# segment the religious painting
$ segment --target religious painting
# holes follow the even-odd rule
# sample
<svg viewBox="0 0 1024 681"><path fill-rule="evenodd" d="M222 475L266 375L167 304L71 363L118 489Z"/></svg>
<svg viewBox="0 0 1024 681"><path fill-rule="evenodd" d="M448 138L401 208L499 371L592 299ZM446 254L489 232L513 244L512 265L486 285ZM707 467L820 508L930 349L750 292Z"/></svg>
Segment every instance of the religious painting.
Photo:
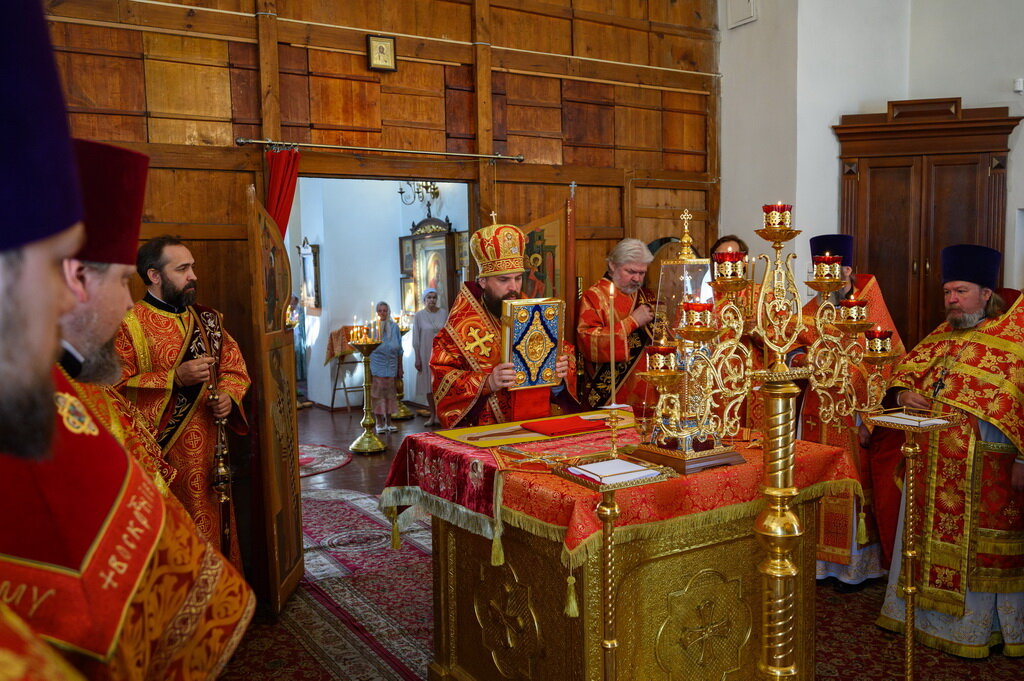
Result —
<svg viewBox="0 0 1024 681"><path fill-rule="evenodd" d="M451 238L451 234L435 234L417 238L414 247L414 282L416 294L421 296L429 289L436 289L438 296L438 304L442 307L449 308L455 293L452 289L453 269L450 261L454 255L447 245Z"/></svg>
<svg viewBox="0 0 1024 681"><path fill-rule="evenodd" d="M400 278L400 288L401 294L402 310L406 312L415 312L420 310L423 306L421 298L418 294L414 278L410 276L405 276Z"/></svg>
<svg viewBox="0 0 1024 681"><path fill-rule="evenodd" d="M414 262L413 255L414 245L413 247L414 237L409 236L399 237L400 263L400 271L403 276L412 276Z"/></svg>
<svg viewBox="0 0 1024 681"><path fill-rule="evenodd" d="M397 70L397 65L395 51L395 39L392 37L369 35L367 37L367 46L368 68L372 70L380 70L393 71Z"/></svg>
<svg viewBox="0 0 1024 681"><path fill-rule="evenodd" d="M564 300L569 300L568 282L564 281L564 257L565 211L560 211L524 225L522 229L526 237L525 271L522 290L524 296L528 298L541 298L552 297Z"/></svg>

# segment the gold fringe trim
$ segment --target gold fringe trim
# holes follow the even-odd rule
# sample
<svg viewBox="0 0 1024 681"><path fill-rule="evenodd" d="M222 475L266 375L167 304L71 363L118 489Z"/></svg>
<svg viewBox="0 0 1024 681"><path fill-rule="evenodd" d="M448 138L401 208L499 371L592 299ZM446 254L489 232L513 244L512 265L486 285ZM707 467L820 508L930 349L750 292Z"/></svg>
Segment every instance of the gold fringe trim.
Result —
<svg viewBox="0 0 1024 681"><path fill-rule="evenodd" d="M642 524L615 527L615 544L679 534L740 519L755 518L767 504L762 497L748 502L740 503L704 512ZM506 507L503 511L503 522L542 538L564 543L566 527L548 523ZM863 501L863 492L859 482L851 478L818 483L801 490L791 503L796 504L820 498L831 494L851 492ZM602 533L597 530L572 551L563 546L561 563L571 569L583 566L589 559L601 556Z"/></svg>
<svg viewBox="0 0 1024 681"><path fill-rule="evenodd" d="M398 517L397 508L393 507L388 507L383 509L385 516L391 521L391 548L396 551L400 550L401 546L401 536L398 525Z"/></svg>
<svg viewBox="0 0 1024 681"><path fill-rule="evenodd" d="M384 513L388 507L418 506L428 513L465 530L489 539L493 539L493 520L489 516L469 510L459 505L427 493L415 486L388 487L382 492L378 506ZM399 523L413 509L408 509L398 515Z"/></svg>
<svg viewBox="0 0 1024 681"><path fill-rule="evenodd" d="M866 522L866 514L862 510L858 515L857 538L857 543L860 545L864 545L868 543L868 536Z"/></svg>
<svg viewBox="0 0 1024 681"><path fill-rule="evenodd" d="M576 578L570 573L567 578L567 591L566 604L564 609L564 613L567 617L574 618L579 617L579 612L578 601L575 589Z"/></svg>

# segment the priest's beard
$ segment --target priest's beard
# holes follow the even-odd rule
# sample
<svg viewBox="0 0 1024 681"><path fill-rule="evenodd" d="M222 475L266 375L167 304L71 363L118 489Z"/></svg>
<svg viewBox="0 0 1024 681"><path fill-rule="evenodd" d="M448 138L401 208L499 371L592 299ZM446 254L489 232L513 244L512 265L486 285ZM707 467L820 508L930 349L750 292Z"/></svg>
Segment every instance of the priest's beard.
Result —
<svg viewBox="0 0 1024 681"><path fill-rule="evenodd" d="M490 314L496 318L500 319L502 314L502 301L507 300L515 300L519 298L519 292L511 291L500 298L493 298L487 289L483 289L483 299L484 305Z"/></svg>
<svg viewBox="0 0 1024 681"><path fill-rule="evenodd" d="M78 377L79 381L86 383L106 385L113 385L120 380L122 369L120 358L116 351L113 337L105 343L87 355L83 355L82 369Z"/></svg>
<svg viewBox="0 0 1024 681"><path fill-rule="evenodd" d="M18 272L4 271L0 287L6 294L0 297L0 385L4 386L0 394L0 452L22 458L41 459L49 452L54 427L55 413L54 390L49 365L38 369L29 358L34 351L21 336L19 318L24 311L18 308L18 296L12 295Z"/></svg>
<svg viewBox="0 0 1024 681"><path fill-rule="evenodd" d="M191 282L179 289L171 282L165 279L161 283L161 299L166 303L178 309L183 309L193 304L196 298L196 282Z"/></svg>
<svg viewBox="0 0 1024 681"><path fill-rule="evenodd" d="M973 328L983 321L986 317L984 310L974 313L968 313L955 310L951 310L947 312L947 320L954 329L961 330Z"/></svg>

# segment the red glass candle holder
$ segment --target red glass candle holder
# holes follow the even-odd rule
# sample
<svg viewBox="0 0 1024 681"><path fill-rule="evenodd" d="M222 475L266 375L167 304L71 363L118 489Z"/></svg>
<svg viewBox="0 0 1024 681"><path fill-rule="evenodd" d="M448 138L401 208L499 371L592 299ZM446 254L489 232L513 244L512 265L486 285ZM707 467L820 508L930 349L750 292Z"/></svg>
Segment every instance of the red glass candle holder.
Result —
<svg viewBox="0 0 1024 681"><path fill-rule="evenodd" d="M777 203L763 205L764 219L764 228L789 228L791 225L791 217L792 205L788 204Z"/></svg>

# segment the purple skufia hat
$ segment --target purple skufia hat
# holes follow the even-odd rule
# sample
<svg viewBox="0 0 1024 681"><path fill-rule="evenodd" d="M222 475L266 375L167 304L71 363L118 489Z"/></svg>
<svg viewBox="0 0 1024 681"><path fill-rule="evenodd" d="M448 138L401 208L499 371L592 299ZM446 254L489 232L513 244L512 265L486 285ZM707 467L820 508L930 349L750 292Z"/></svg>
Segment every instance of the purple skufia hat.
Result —
<svg viewBox="0 0 1024 681"><path fill-rule="evenodd" d="M854 243L853 236L844 234L830 234L813 237L809 240L810 245L811 256L819 256L823 255L827 252L831 255L838 255L842 256L841 266L853 266L854 258Z"/></svg>
<svg viewBox="0 0 1024 681"><path fill-rule="evenodd" d="M0 251L18 248L32 242L47 238L74 225L82 216L76 171L72 154L64 101L41 3L36 0L20 0L6 4L0 39L0 81L4 84L0 106L0 127L9 140L0 156L0 205L3 209L0 225Z"/></svg>
<svg viewBox="0 0 1024 681"><path fill-rule="evenodd" d="M942 278L943 284L952 281L964 281L977 284L984 288L996 289L999 270L1002 258L1002 254L998 251L984 246L971 244L960 244L946 247L941 251Z"/></svg>

